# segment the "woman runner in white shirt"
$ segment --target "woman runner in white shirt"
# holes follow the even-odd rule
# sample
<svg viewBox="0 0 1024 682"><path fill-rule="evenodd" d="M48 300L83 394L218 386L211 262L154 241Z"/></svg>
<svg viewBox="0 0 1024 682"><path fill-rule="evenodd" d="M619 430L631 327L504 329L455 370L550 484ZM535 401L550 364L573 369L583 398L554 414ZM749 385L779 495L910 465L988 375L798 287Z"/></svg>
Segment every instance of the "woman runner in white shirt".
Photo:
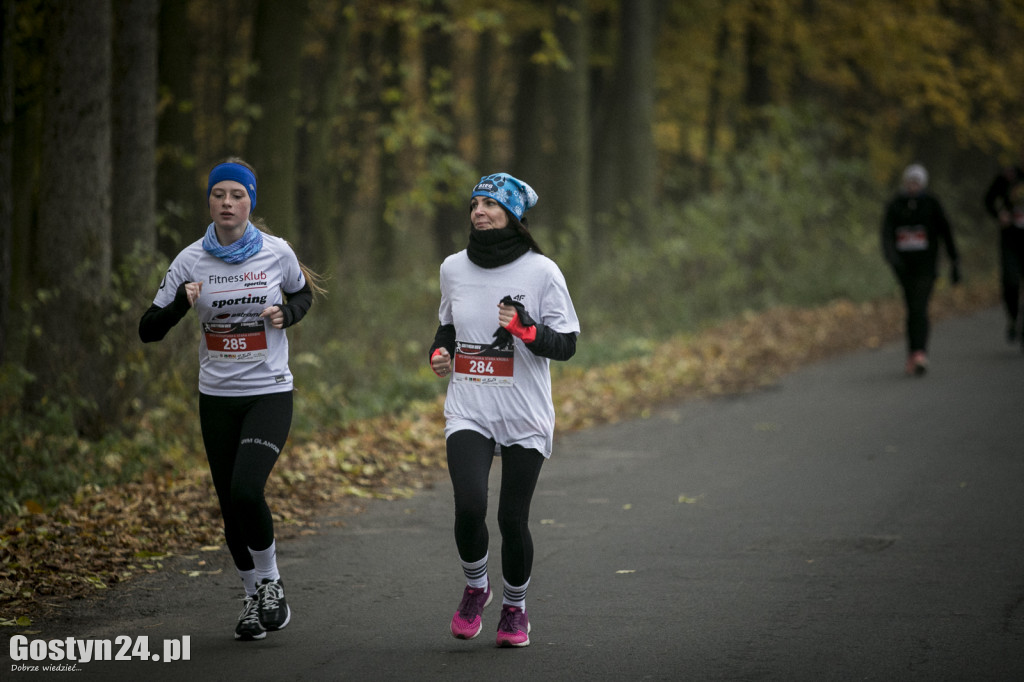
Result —
<svg viewBox="0 0 1024 682"><path fill-rule="evenodd" d="M441 266L439 324L430 353L431 369L450 380L445 403L447 463L454 491L456 544L467 586L449 627L455 638L472 639L482 631L482 613L493 597L488 575L489 537L486 521L488 476L496 449L500 449L502 469L498 511L503 583L502 608L497 629L497 646L529 646L530 625L525 606L533 559L533 545L528 526L529 509L542 464L551 454L554 424L549 360L567 360L573 356L580 327L563 275L555 263L543 255L526 226L525 212L537 203L537 195L529 185L503 172L482 178L472 191L470 206L471 225L468 248L448 257Z"/></svg>
<svg viewBox="0 0 1024 682"><path fill-rule="evenodd" d="M151 307L141 317L139 333L143 342L159 341L193 308L199 321L199 412L205 449L223 517L226 541L246 593L234 635L239 640L265 639L267 631L285 628L291 617L277 565L273 521L264 496L265 484L287 439L292 417L292 377L288 365L288 343L285 329L303 318L320 289L317 276L300 264L289 243L254 224L249 217L257 202L256 172L241 159L229 159L210 170L207 192L211 219L204 237L187 246L172 261Z"/></svg>

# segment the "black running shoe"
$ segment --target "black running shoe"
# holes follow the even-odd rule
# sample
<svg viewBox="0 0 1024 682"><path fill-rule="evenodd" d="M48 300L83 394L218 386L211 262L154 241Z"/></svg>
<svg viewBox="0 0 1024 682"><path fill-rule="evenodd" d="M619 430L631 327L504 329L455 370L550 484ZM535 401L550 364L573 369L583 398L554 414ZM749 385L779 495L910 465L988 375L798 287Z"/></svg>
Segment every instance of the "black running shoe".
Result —
<svg viewBox="0 0 1024 682"><path fill-rule="evenodd" d="M264 579L257 589L257 597L259 601L259 618L263 626L268 630L281 630L290 622L290 609L285 598L283 584L280 579L274 580Z"/></svg>
<svg viewBox="0 0 1024 682"><path fill-rule="evenodd" d="M260 621L259 612L259 601L255 595L245 597L242 610L239 616L234 635L235 639L246 641L259 640L266 637L266 630Z"/></svg>

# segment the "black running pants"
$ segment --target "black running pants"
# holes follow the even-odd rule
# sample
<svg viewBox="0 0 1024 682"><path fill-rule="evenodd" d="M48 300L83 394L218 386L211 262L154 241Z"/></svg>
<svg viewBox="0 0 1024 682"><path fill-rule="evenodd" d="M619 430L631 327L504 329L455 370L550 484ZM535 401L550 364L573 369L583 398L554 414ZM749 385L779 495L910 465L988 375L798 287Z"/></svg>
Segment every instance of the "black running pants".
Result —
<svg viewBox="0 0 1024 682"><path fill-rule="evenodd" d="M1024 284L1024 229L1009 227L1001 229L1000 240L1000 270L1002 297L1006 313L1010 322L1016 324L1019 318L1022 284ZM1015 331L1021 332L1018 326Z"/></svg>
<svg viewBox="0 0 1024 682"><path fill-rule="evenodd" d="M926 351L930 330L929 316L928 309L935 281L934 270L929 269L922 272L905 272L900 275L900 283L903 290L906 314L906 333L908 352Z"/></svg>
<svg viewBox="0 0 1024 682"><path fill-rule="evenodd" d="M452 434L446 441L447 461L455 498L455 539L460 558L466 562L480 561L488 552L489 535L486 523L489 472L495 452L495 441L475 431L463 430ZM502 539L501 552L503 578L511 585L524 585L530 577L534 554L532 539L528 526L530 505L545 457L538 450L515 446L501 446L501 477L497 519Z"/></svg>
<svg viewBox="0 0 1024 682"><path fill-rule="evenodd" d="M273 520L264 496L265 485L288 436L292 418L293 398L291 391L254 396L225 397L200 394L199 407L202 433L213 482L218 498L224 523L225 539L238 570L250 570L255 567L248 549L261 550L268 548L274 540Z"/></svg>

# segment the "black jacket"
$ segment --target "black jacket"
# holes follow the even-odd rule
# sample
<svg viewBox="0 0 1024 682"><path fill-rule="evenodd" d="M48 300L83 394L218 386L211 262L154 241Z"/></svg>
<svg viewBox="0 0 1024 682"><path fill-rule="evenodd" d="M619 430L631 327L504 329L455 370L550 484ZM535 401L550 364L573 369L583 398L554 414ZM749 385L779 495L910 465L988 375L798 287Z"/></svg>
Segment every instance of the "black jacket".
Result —
<svg viewBox="0 0 1024 682"><path fill-rule="evenodd" d="M951 227L939 202L935 197L925 192L914 195L901 193L892 199L886 208L881 231L882 248L885 259L898 275L911 271L917 274L935 274L940 241L944 243L947 254L954 265L958 262L958 253L953 237Z"/></svg>
<svg viewBox="0 0 1024 682"><path fill-rule="evenodd" d="M995 177L988 189L984 198L985 208L992 217L997 218L1000 210L1013 210L1015 206L1015 199L1017 204L1024 202L1024 170L1016 166L1012 166L1007 168Z"/></svg>

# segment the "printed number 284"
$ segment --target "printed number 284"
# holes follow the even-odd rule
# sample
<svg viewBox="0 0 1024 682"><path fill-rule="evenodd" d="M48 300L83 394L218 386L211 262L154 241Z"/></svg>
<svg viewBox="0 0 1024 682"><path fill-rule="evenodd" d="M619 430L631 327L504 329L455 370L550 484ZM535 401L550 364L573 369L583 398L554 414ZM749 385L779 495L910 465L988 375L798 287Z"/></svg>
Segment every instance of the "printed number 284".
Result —
<svg viewBox="0 0 1024 682"><path fill-rule="evenodd" d="M490 361L478 360L472 360L470 366L470 372L473 374L494 374L494 369L492 364Z"/></svg>

